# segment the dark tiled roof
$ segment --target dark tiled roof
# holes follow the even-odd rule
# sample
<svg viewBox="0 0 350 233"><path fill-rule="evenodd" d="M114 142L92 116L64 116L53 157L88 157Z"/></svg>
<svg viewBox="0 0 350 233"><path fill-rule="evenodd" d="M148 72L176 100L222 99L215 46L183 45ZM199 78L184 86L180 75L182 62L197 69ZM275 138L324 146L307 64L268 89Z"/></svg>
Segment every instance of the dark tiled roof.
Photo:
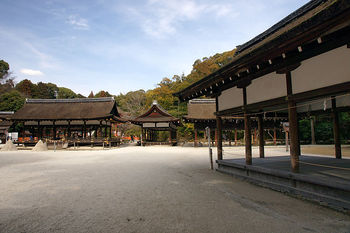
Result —
<svg viewBox="0 0 350 233"><path fill-rule="evenodd" d="M124 121L120 116L117 109L116 104L113 98L85 98L83 99L27 99L25 105L21 109L16 112L12 118L14 120L77 120L100 119L113 118L114 120L124 122Z"/></svg>

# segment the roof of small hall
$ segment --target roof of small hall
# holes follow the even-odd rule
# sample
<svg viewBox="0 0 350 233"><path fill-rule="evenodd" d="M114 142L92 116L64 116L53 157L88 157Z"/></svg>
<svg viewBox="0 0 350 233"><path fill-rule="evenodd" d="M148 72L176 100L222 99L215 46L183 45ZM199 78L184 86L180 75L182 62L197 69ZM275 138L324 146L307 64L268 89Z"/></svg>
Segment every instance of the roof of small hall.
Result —
<svg viewBox="0 0 350 233"><path fill-rule="evenodd" d="M148 110L143 114L130 121L137 124L143 123L160 122L173 122L174 124L178 124L180 123L180 119L175 117L170 114L165 110L155 101L152 104L150 109Z"/></svg>
<svg viewBox="0 0 350 233"><path fill-rule="evenodd" d="M104 98L87 98L65 99L27 99L23 107L16 112L15 113L12 118L14 120L80 120L103 119L111 118L115 121L122 122L127 122L120 115L117 109L116 103L113 97L106 97Z"/></svg>

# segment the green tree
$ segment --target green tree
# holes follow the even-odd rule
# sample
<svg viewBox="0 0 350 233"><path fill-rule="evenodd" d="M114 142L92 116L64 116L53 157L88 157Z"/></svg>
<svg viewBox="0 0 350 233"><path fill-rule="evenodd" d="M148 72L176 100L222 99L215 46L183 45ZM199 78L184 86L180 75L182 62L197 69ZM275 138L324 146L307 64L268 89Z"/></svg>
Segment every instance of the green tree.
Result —
<svg viewBox="0 0 350 233"><path fill-rule="evenodd" d="M0 95L0 111L16 111L22 107L24 105L25 99L21 94L20 92L16 90L12 90L12 91Z"/></svg>
<svg viewBox="0 0 350 233"><path fill-rule="evenodd" d="M58 90L58 98L61 99L68 99L77 98L77 94L75 92L68 88L63 87L59 87Z"/></svg>

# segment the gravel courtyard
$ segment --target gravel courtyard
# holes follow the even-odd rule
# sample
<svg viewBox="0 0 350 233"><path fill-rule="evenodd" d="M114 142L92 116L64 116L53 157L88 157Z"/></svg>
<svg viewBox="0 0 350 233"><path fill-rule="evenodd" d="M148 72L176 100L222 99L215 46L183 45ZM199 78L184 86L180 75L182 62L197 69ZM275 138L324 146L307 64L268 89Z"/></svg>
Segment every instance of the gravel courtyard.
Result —
<svg viewBox="0 0 350 233"><path fill-rule="evenodd" d="M34 152L28 151L0 152L0 232L350 232L350 216L267 189L256 186L220 173L209 170L208 153L207 148L156 147L129 147L100 151L62 151ZM271 149L267 148L266 154L283 152L284 147ZM231 154L235 153L233 148Z"/></svg>

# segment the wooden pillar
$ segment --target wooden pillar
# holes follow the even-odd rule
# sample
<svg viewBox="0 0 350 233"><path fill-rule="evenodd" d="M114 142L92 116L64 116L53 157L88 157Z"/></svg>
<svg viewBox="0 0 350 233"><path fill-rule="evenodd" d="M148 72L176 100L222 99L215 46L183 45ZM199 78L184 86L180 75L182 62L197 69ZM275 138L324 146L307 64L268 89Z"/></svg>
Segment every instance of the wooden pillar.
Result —
<svg viewBox="0 0 350 233"><path fill-rule="evenodd" d="M218 116L216 118L216 122L217 126L215 132L215 138L217 149L217 158L218 160L222 160L223 159L222 146L222 118ZM219 112L219 105L218 96L216 96L216 113Z"/></svg>
<svg viewBox="0 0 350 233"><path fill-rule="evenodd" d="M38 121L38 134L39 140L41 140L43 136L43 134L42 129L43 129L40 124L40 121Z"/></svg>
<svg viewBox="0 0 350 233"><path fill-rule="evenodd" d="M252 163L252 154L251 135L251 127L250 116L248 115L247 106L247 98L246 87L243 87L243 94L244 112L244 119L245 137L245 149L246 163L247 165L251 165Z"/></svg>
<svg viewBox="0 0 350 233"><path fill-rule="evenodd" d="M236 145L237 147L237 129L235 129L234 132L235 147Z"/></svg>
<svg viewBox="0 0 350 233"><path fill-rule="evenodd" d="M68 130L67 128L68 132L68 135L67 135L69 139L71 136L71 127L70 123L72 122L68 121Z"/></svg>
<svg viewBox="0 0 350 233"><path fill-rule="evenodd" d="M104 129L104 137L107 138L107 126L105 126Z"/></svg>
<svg viewBox="0 0 350 233"><path fill-rule="evenodd" d="M194 134L195 134L194 137L194 147L195 147L199 146L197 144L197 135L198 137L197 133L199 133L197 131L199 130L195 129Z"/></svg>
<svg viewBox="0 0 350 233"><path fill-rule="evenodd" d="M264 143L265 145L264 138L264 131L263 120L263 116L264 115L260 114L258 116L258 127L259 143L259 152L260 158L264 158L265 157L264 150Z"/></svg>
<svg viewBox="0 0 350 233"><path fill-rule="evenodd" d="M300 148L298 136L298 121L296 105L292 95L292 89L291 72L287 70L286 75L287 96L288 102L288 111L289 123L290 149L291 163L291 167L293 172L299 172L299 156Z"/></svg>
<svg viewBox="0 0 350 233"><path fill-rule="evenodd" d="M253 142L256 146L258 138L257 137L257 129L255 126L254 131Z"/></svg>
<svg viewBox="0 0 350 233"><path fill-rule="evenodd" d="M56 137L56 128L55 121L53 121L53 138L55 141Z"/></svg>
<svg viewBox="0 0 350 233"><path fill-rule="evenodd" d="M311 116L310 119L311 137L311 144L314 145L316 144L315 135L315 131L314 124L315 120L313 116Z"/></svg>
<svg viewBox="0 0 350 233"><path fill-rule="evenodd" d="M232 145L231 140L232 142L231 138L232 136L232 132L230 129L228 132L229 145L230 147Z"/></svg>
<svg viewBox="0 0 350 233"><path fill-rule="evenodd" d="M277 134L276 127L274 127L273 130L273 142L276 147L277 144Z"/></svg>
<svg viewBox="0 0 350 233"><path fill-rule="evenodd" d="M169 142L171 145L172 141L172 131L170 129L169 134Z"/></svg>
<svg viewBox="0 0 350 233"><path fill-rule="evenodd" d="M223 159L222 146L222 118L220 117L216 117L217 124L217 128L216 132L217 140L216 144L217 146L217 158L218 160L222 160Z"/></svg>
<svg viewBox="0 0 350 233"><path fill-rule="evenodd" d="M334 140L335 150L335 158L340 159L342 158L341 147L340 135L339 128L339 120L338 113L336 107L336 100L335 96L332 96L332 109L333 127Z"/></svg>
<svg viewBox="0 0 350 233"><path fill-rule="evenodd" d="M109 137L111 140L112 136L112 128L113 127L109 126Z"/></svg>
<svg viewBox="0 0 350 233"><path fill-rule="evenodd" d="M218 143L217 136L218 136L217 127L215 130L215 145L216 147Z"/></svg>

